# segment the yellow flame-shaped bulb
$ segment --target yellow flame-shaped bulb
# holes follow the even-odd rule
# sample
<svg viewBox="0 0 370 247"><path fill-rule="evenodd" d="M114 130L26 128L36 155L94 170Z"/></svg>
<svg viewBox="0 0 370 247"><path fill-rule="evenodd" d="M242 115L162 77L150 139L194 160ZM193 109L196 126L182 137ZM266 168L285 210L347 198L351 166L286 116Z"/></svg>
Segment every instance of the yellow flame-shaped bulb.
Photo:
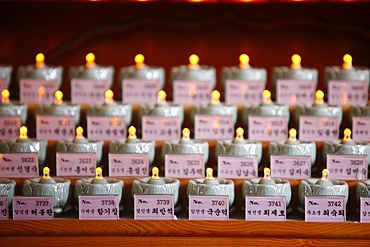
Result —
<svg viewBox="0 0 370 247"><path fill-rule="evenodd" d="M50 179L50 169L48 167L44 167L43 170L43 179Z"/></svg>
<svg viewBox="0 0 370 247"><path fill-rule="evenodd" d="M343 63L342 67L345 69L351 69L352 67L352 58L349 54L345 54L343 57Z"/></svg>
<svg viewBox="0 0 370 247"><path fill-rule="evenodd" d="M97 167L96 170L96 174L95 179L103 179L102 172L102 168L101 167Z"/></svg>
<svg viewBox="0 0 370 247"><path fill-rule="evenodd" d="M265 169L264 167L264 177L262 178L267 179L271 179L270 173L270 169L266 167Z"/></svg>
<svg viewBox="0 0 370 247"><path fill-rule="evenodd" d="M85 58L86 62L86 67L89 68L95 66L95 55L92 53L88 53Z"/></svg>
<svg viewBox="0 0 370 247"><path fill-rule="evenodd" d="M152 170L152 179L159 179L160 178L159 175L159 169L157 167L153 167Z"/></svg>
<svg viewBox="0 0 370 247"><path fill-rule="evenodd" d="M211 104L216 104L220 103L220 95L219 91L215 90L213 90L211 94Z"/></svg>
<svg viewBox="0 0 370 247"><path fill-rule="evenodd" d="M190 130L188 128L184 128L182 131L182 140L190 140Z"/></svg>
<svg viewBox="0 0 370 247"><path fill-rule="evenodd" d="M110 104L113 103L114 100L113 99L114 94L112 90L108 89L110 90L106 90L105 93L105 102L106 104Z"/></svg>
<svg viewBox="0 0 370 247"><path fill-rule="evenodd" d="M145 57L141 54L137 54L134 59L134 60L136 64L136 66L135 64L136 68L140 68L145 65L144 60L145 62Z"/></svg>
<svg viewBox="0 0 370 247"><path fill-rule="evenodd" d="M23 140L28 138L28 134L27 136L28 130L26 126L21 126L20 128L20 132L19 139Z"/></svg>
<svg viewBox="0 0 370 247"><path fill-rule="evenodd" d="M291 63L291 68L296 69L302 68L301 67L301 58L298 54L294 54L291 58L292 64Z"/></svg>
<svg viewBox="0 0 370 247"><path fill-rule="evenodd" d="M249 63L250 61L250 60L249 56L245 54L241 54L239 57L239 62L240 60L239 67L243 68L250 67Z"/></svg>
<svg viewBox="0 0 370 247"><path fill-rule="evenodd" d="M206 179L214 179L213 174L213 169L211 168L207 168L206 171Z"/></svg>
<svg viewBox="0 0 370 247"><path fill-rule="evenodd" d="M76 135L75 139L80 140L80 139L84 139L83 132L83 128L80 126L79 125L76 129Z"/></svg>
<svg viewBox="0 0 370 247"><path fill-rule="evenodd" d="M322 171L322 175L321 180L329 181L327 180L329 180L328 176L329 174L329 170L327 169L323 169Z"/></svg>
<svg viewBox="0 0 370 247"><path fill-rule="evenodd" d="M343 141L351 141L352 140L351 137L351 130L348 128L347 127L344 131L344 134Z"/></svg>
<svg viewBox="0 0 370 247"><path fill-rule="evenodd" d="M38 53L35 58L36 64L35 62L35 66L36 68L40 68L44 66L45 65L44 60L45 60L45 56L42 53Z"/></svg>
<svg viewBox="0 0 370 247"><path fill-rule="evenodd" d="M289 136L288 140L290 141L294 141L298 140L296 138L297 133L296 129L292 128L289 130Z"/></svg>
<svg viewBox="0 0 370 247"><path fill-rule="evenodd" d="M128 139L130 140L137 139L136 132L136 128L134 126L130 126L128 130L129 134Z"/></svg>
<svg viewBox="0 0 370 247"><path fill-rule="evenodd" d="M189 67L198 67L199 65L199 57L197 55L193 54L189 57Z"/></svg>
<svg viewBox="0 0 370 247"><path fill-rule="evenodd" d="M323 104L324 102L324 94L321 90L317 90L315 94L315 104Z"/></svg>
<svg viewBox="0 0 370 247"><path fill-rule="evenodd" d="M263 102L264 103L270 103L271 101L271 92L267 90L265 90L262 92Z"/></svg>
<svg viewBox="0 0 370 247"><path fill-rule="evenodd" d="M63 93L59 90L57 90L54 95L55 97L54 103L57 104L62 104L63 102Z"/></svg>
<svg viewBox="0 0 370 247"><path fill-rule="evenodd" d="M243 128L240 127L236 129L236 135L235 140L244 140L244 132Z"/></svg>
<svg viewBox="0 0 370 247"><path fill-rule="evenodd" d="M166 99L167 95L165 91L164 90L160 90L157 95L157 103L160 104L164 104L166 103Z"/></svg>
<svg viewBox="0 0 370 247"><path fill-rule="evenodd" d="M2 103L9 103L10 101L9 96L10 98L10 94L9 90L5 89L2 91Z"/></svg>

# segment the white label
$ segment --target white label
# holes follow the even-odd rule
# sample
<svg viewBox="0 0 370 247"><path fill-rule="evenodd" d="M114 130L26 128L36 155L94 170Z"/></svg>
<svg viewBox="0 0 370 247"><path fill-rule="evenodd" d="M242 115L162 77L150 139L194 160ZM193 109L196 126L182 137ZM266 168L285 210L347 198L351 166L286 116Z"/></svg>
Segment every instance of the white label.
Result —
<svg viewBox="0 0 370 247"><path fill-rule="evenodd" d="M119 154L109 153L109 177L140 177L149 176L149 167L148 154Z"/></svg>
<svg viewBox="0 0 370 247"><path fill-rule="evenodd" d="M134 194L134 220L170 220L174 219L174 208L173 195L154 195Z"/></svg>
<svg viewBox="0 0 370 247"><path fill-rule="evenodd" d="M0 91L1 93L4 89L8 89L8 80L6 79L0 79Z"/></svg>
<svg viewBox="0 0 370 247"><path fill-rule="evenodd" d="M365 223L370 223L370 197L360 197L360 222Z"/></svg>
<svg viewBox="0 0 370 247"><path fill-rule="evenodd" d="M246 196L245 203L245 219L248 220L274 221L286 221L286 197L268 197L262 196L264 197L252 196Z"/></svg>
<svg viewBox="0 0 370 247"><path fill-rule="evenodd" d="M0 155L0 177L25 177L23 178L30 177L37 177L39 174L38 157L38 153L4 153Z"/></svg>
<svg viewBox="0 0 370 247"><path fill-rule="evenodd" d="M157 93L161 90L160 86L160 82L157 80L149 80L129 79L124 79L122 82L122 102L125 104L153 104L157 103Z"/></svg>
<svg viewBox="0 0 370 247"><path fill-rule="evenodd" d="M229 205L228 196L205 196L189 195L189 220L229 220Z"/></svg>
<svg viewBox="0 0 370 247"><path fill-rule="evenodd" d="M170 140L179 140L181 137L181 125L179 117L171 117L151 116L142 116L142 140L159 140L163 141Z"/></svg>
<svg viewBox="0 0 370 247"><path fill-rule="evenodd" d="M360 141L358 142L365 141L370 141L370 117L353 117L352 120L352 137L354 141Z"/></svg>
<svg viewBox="0 0 370 247"><path fill-rule="evenodd" d="M288 122L286 117L281 116L273 116L275 117L267 116L248 116L248 139L258 141L271 141L286 140L288 132Z"/></svg>
<svg viewBox="0 0 370 247"><path fill-rule="evenodd" d="M284 104L295 105L300 103L304 104L308 104L310 105L314 103L315 97L316 86L314 81L294 80L277 80L276 85L277 83L276 90L276 102L279 104Z"/></svg>
<svg viewBox="0 0 370 247"><path fill-rule="evenodd" d="M196 114L194 122L195 135L195 139L202 140L218 140L233 139L234 135L234 125L233 121L232 116L224 116L206 115L202 115Z"/></svg>
<svg viewBox="0 0 370 247"><path fill-rule="evenodd" d="M225 156L218 156L218 177L227 178L254 178L258 176L258 162L257 157L245 157Z"/></svg>
<svg viewBox="0 0 370 247"><path fill-rule="evenodd" d="M262 93L264 89L264 81L256 81L234 80L227 80L225 83L225 100L226 104L235 105L239 105L252 104L257 105L262 103Z"/></svg>
<svg viewBox="0 0 370 247"><path fill-rule="evenodd" d="M311 158L308 156L289 156L271 155L271 160L270 164L271 172L271 177L279 178L292 179L306 179L311 178Z"/></svg>
<svg viewBox="0 0 370 247"><path fill-rule="evenodd" d="M95 140L117 140L126 139L126 128L125 117L120 117L100 116L87 116L87 129L88 129L87 133L88 139Z"/></svg>
<svg viewBox="0 0 370 247"><path fill-rule="evenodd" d="M351 180L362 180L367 179L368 167L368 157L363 155L343 155L327 154L327 168L329 171L330 177L334 179Z"/></svg>
<svg viewBox="0 0 370 247"><path fill-rule="evenodd" d="M204 155L182 155L170 154L166 154L165 157L165 177L186 178L194 178L203 177L205 173Z"/></svg>
<svg viewBox="0 0 370 247"><path fill-rule="evenodd" d="M9 218L9 214L8 197L6 196L0 196L0 220L8 220Z"/></svg>
<svg viewBox="0 0 370 247"><path fill-rule="evenodd" d="M119 208L118 195L96 195L92 196L84 195L78 195L79 203L79 220L119 220Z"/></svg>
<svg viewBox="0 0 370 247"><path fill-rule="evenodd" d="M314 222L346 222L345 201L345 197L341 196L305 196L305 221Z"/></svg>
<svg viewBox="0 0 370 247"><path fill-rule="evenodd" d="M368 101L369 87L369 81L328 81L328 103L331 105L356 105L363 106L367 105Z"/></svg>
<svg viewBox="0 0 370 247"><path fill-rule="evenodd" d="M37 131L36 133L37 139L46 140L72 139L75 137L75 122L73 116L56 116L36 115L36 125Z"/></svg>
<svg viewBox="0 0 370 247"><path fill-rule="evenodd" d="M55 93L58 89L57 81L49 81L37 79L21 79L20 82L20 102L23 103L38 103L49 104L53 102L55 98L54 95Z"/></svg>
<svg viewBox="0 0 370 247"><path fill-rule="evenodd" d="M103 104L105 100L105 91L109 89L107 81L103 81L91 79L83 79L75 78L71 80L71 100L72 104L88 103L91 104Z"/></svg>
<svg viewBox="0 0 370 247"><path fill-rule="evenodd" d="M339 137L339 125L337 117L331 117L309 116L300 116L299 123L299 139L302 141L324 141L337 140Z"/></svg>
<svg viewBox="0 0 370 247"><path fill-rule="evenodd" d="M210 81L198 81L178 80L173 81L173 95L174 103L179 104L195 104L199 103L203 104L207 104L211 101L211 97L210 99L212 89Z"/></svg>
<svg viewBox="0 0 370 247"><path fill-rule="evenodd" d="M0 116L0 140L14 140L18 138L19 136L19 130L21 126L21 121L19 116Z"/></svg>
<svg viewBox="0 0 370 247"><path fill-rule="evenodd" d="M56 152L56 160L57 176L95 176L96 170L96 153L64 153Z"/></svg>
<svg viewBox="0 0 370 247"><path fill-rule="evenodd" d="M54 201L53 197L49 196L46 197L42 196L35 196L31 197L21 196L15 196L12 198L13 214L13 220L50 220L54 219Z"/></svg>

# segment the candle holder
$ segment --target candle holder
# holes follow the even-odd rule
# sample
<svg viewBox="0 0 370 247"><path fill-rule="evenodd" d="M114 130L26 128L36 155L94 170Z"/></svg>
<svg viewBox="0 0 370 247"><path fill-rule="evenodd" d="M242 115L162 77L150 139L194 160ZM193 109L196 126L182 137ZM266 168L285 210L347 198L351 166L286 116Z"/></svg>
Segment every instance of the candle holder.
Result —
<svg viewBox="0 0 370 247"><path fill-rule="evenodd" d="M316 160L316 146L315 142L301 142L296 139L296 137L297 131L294 129L290 129L289 133L289 137L287 141L274 141L270 142L268 150L268 156L275 155L299 156L309 156L311 160L311 167L313 167Z"/></svg>
<svg viewBox="0 0 370 247"><path fill-rule="evenodd" d="M75 208L77 211L78 207L78 200L79 202L78 195L118 195L119 209L120 211L124 209L122 202L122 197L124 194L124 181L112 178L102 178L102 170L99 166L96 170L96 176L93 178L81 179L77 180L75 184L74 195L74 199L76 203Z"/></svg>
<svg viewBox="0 0 370 247"><path fill-rule="evenodd" d="M54 203L54 213L57 215L62 214L66 212L72 208L69 203L70 201L70 190L71 184L70 180L62 178L53 178L49 176L50 170L47 166L43 170L43 178L34 178L25 180L22 189L22 196L52 196Z"/></svg>
<svg viewBox="0 0 370 247"><path fill-rule="evenodd" d="M236 130L236 137L232 140L217 141L217 143L215 149L215 156L216 160L218 160L218 156L230 156L237 157L252 156L256 156L257 158L258 164L260 164L262 157L262 144L261 142L253 141L248 141L243 138L244 131L241 127Z"/></svg>
<svg viewBox="0 0 370 247"><path fill-rule="evenodd" d="M102 157L102 156L104 141L98 141L90 140L86 139L83 135L83 130L80 126L76 128L76 135L75 139L71 140L59 140L56 147L56 152L65 153L95 153L96 155L96 164L100 164Z"/></svg>
<svg viewBox="0 0 370 247"><path fill-rule="evenodd" d="M15 192L16 182L13 180L4 178L0 178L0 196L7 196L8 200L8 206L10 207L12 203L12 197L14 196Z"/></svg>
<svg viewBox="0 0 370 247"><path fill-rule="evenodd" d="M235 210L235 208L233 205L235 197L234 190L234 183L232 180L228 180L223 178L213 178L213 169L207 167L207 174L206 178L200 178L192 180L189 180L187 188L187 196L192 195L212 195L216 196L219 195L228 196L230 212Z"/></svg>
<svg viewBox="0 0 370 247"><path fill-rule="evenodd" d="M326 168L322 172L322 178L318 179L309 179L301 180L298 190L299 198L299 203L298 210L303 214L305 210L305 197L310 195L315 196L344 196L346 200L346 204L348 202L349 190L348 184L344 181L334 180L329 180L328 176L329 172Z"/></svg>
<svg viewBox="0 0 370 247"><path fill-rule="evenodd" d="M69 68L69 79L70 81L75 78L87 79L103 81L107 81L109 89L113 86L114 68L113 66L107 66L97 65L95 62L95 56L93 53L89 53L86 57L86 64L84 65L77 66L73 66Z"/></svg>
<svg viewBox="0 0 370 247"><path fill-rule="evenodd" d="M292 209L290 206L291 196L292 198L291 186L289 181L278 178L270 178L270 168L264 168L264 178L255 178L249 179L244 181L242 188L242 192L243 204L242 208L244 211L245 199L246 196L278 196L285 197L286 201L287 213L291 213Z"/></svg>
<svg viewBox="0 0 370 247"><path fill-rule="evenodd" d="M12 140L0 141L0 153L37 153L38 155L38 162L40 170L42 169L46 158L47 152L48 142L45 140L39 140L28 138L27 134L28 130L24 125L20 129L20 134L18 139L16 140Z"/></svg>
<svg viewBox="0 0 370 247"><path fill-rule="evenodd" d="M353 117L370 117L370 99L368 103L366 106L351 106L349 110L350 125L351 124L353 123Z"/></svg>
<svg viewBox="0 0 370 247"><path fill-rule="evenodd" d="M157 167L153 167L152 172L152 177L147 177L139 179L134 179L132 186L132 199L135 194L155 195L157 194L170 195L174 195L174 200L175 212L177 212L181 209L181 205L179 203L179 199L180 181L177 179L168 178L164 177L163 178L159 177L159 170Z"/></svg>
<svg viewBox="0 0 370 247"><path fill-rule="evenodd" d="M26 124L27 118L27 112L28 108L27 104L22 104L18 102L14 101L10 101L10 94L8 90L4 89L2 92L2 99L0 103L0 116L16 116L20 117L20 121L22 125ZM1 69L0 71L0 80L1 78Z"/></svg>
<svg viewBox="0 0 370 247"><path fill-rule="evenodd" d="M129 134L128 138L125 140L111 140L109 144L109 153L132 154L148 154L148 159L150 167L153 163L155 155L155 152L156 142L152 140L150 141L146 141L139 139L137 139L136 132L136 128L132 125L128 130Z"/></svg>
<svg viewBox="0 0 370 247"><path fill-rule="evenodd" d="M356 186L356 199L358 207L356 209L357 213L359 213L360 202L360 198L363 197L370 197L370 180L366 180L362 181L358 181L357 185Z"/></svg>
<svg viewBox="0 0 370 247"><path fill-rule="evenodd" d="M9 88L10 84L11 77L12 71L13 70L12 66L3 64L0 64L0 81L3 80L5 81L6 88Z"/></svg>

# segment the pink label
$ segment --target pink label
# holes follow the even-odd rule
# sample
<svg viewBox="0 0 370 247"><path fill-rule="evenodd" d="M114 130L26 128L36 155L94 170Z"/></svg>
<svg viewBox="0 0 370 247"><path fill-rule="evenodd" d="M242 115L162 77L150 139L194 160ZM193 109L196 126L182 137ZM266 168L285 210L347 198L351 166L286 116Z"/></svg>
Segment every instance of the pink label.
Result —
<svg viewBox="0 0 370 247"><path fill-rule="evenodd" d="M270 159L271 177L279 178L292 179L306 179L311 178L311 158L308 156L280 156L272 155Z"/></svg>
<svg viewBox="0 0 370 247"><path fill-rule="evenodd" d="M205 173L204 155L196 155L166 154L165 157L165 177L186 178L194 178L203 177Z"/></svg>
<svg viewBox="0 0 370 247"><path fill-rule="evenodd" d="M334 179L349 180L362 180L367 179L368 167L368 157L365 155L343 155L327 154L327 169L329 170L329 174L330 178Z"/></svg>
<svg viewBox="0 0 370 247"><path fill-rule="evenodd" d="M354 141L370 141L370 117L353 117L352 122L352 137Z"/></svg>
<svg viewBox="0 0 370 247"><path fill-rule="evenodd" d="M151 116L142 116L142 140L159 140L163 141L168 140L179 140L181 137L181 125L179 117L171 117Z"/></svg>
<svg viewBox="0 0 370 247"><path fill-rule="evenodd" d="M109 89L107 81L102 81L90 79L80 79L76 78L71 80L71 100L72 104L88 103L91 104L103 104L105 100L105 91Z"/></svg>
<svg viewBox="0 0 370 247"><path fill-rule="evenodd" d="M195 139L202 140L217 140L234 139L234 125L233 121L232 116L225 116L207 115L203 115L195 114L194 126L195 134Z"/></svg>
<svg viewBox="0 0 370 247"><path fill-rule="evenodd" d="M0 220L8 220L9 218L9 214L8 197L6 196L0 196Z"/></svg>
<svg viewBox="0 0 370 247"><path fill-rule="evenodd" d="M337 117L331 117L309 116L300 116L299 123L299 139L302 141L326 141L337 140L339 137L339 125Z"/></svg>
<svg viewBox="0 0 370 247"><path fill-rule="evenodd" d="M134 220L170 220L174 219L174 208L173 195L154 195L134 194Z"/></svg>
<svg viewBox="0 0 370 247"><path fill-rule="evenodd" d="M0 156L0 177L24 177L22 178L31 177L36 177L39 175L38 158L38 153L2 153Z"/></svg>
<svg viewBox="0 0 370 247"><path fill-rule="evenodd" d="M162 89L158 80L150 80L128 79L124 79L122 82L122 102L125 104L153 104L157 103L157 96L158 92Z"/></svg>
<svg viewBox="0 0 370 247"><path fill-rule="evenodd" d="M248 220L272 221L286 221L286 204L285 197L271 197L265 196L261 197L255 196L246 196L245 203L245 219Z"/></svg>
<svg viewBox="0 0 370 247"><path fill-rule="evenodd" d="M46 140L72 139L75 137L75 122L73 116L56 116L36 115L36 127L37 131L36 133L37 139Z"/></svg>
<svg viewBox="0 0 370 247"><path fill-rule="evenodd" d="M8 86L7 79L0 79L0 91L1 93L4 89L8 89Z"/></svg>
<svg viewBox="0 0 370 247"><path fill-rule="evenodd" d="M20 116L0 116L0 140L14 140L18 138L19 134L19 130L21 126Z"/></svg>
<svg viewBox="0 0 370 247"><path fill-rule="evenodd" d="M344 196L305 196L305 221L310 222L346 222L346 213L345 211L346 201Z"/></svg>
<svg viewBox="0 0 370 247"><path fill-rule="evenodd" d="M20 102L23 103L38 103L49 104L53 102L55 98L54 94L58 89L57 81L49 81L37 79L21 79L20 82Z"/></svg>
<svg viewBox="0 0 370 247"><path fill-rule="evenodd" d="M109 153L109 177L140 177L149 176L149 167L148 154L119 154Z"/></svg>
<svg viewBox="0 0 370 247"><path fill-rule="evenodd" d="M226 104L235 105L253 104L256 105L262 103L262 93L265 88L263 81L255 81L235 80L227 80L225 88L225 100Z"/></svg>
<svg viewBox="0 0 370 247"><path fill-rule="evenodd" d="M370 223L370 197L360 197L360 222L365 223Z"/></svg>
<svg viewBox="0 0 370 247"><path fill-rule="evenodd" d="M268 141L273 141L286 140L288 132L288 125L287 118L282 116L248 116L248 140Z"/></svg>
<svg viewBox="0 0 370 247"><path fill-rule="evenodd" d="M64 153L56 152L56 160L57 176L95 176L96 170L96 153Z"/></svg>
<svg viewBox="0 0 370 247"><path fill-rule="evenodd" d="M14 196L12 199L13 213L13 220L50 220L54 219L54 202L53 197L49 196L36 196L32 197L18 196Z"/></svg>
<svg viewBox="0 0 370 247"><path fill-rule="evenodd" d="M119 208L118 195L98 195L100 196L94 195L95 196L87 195L78 195L79 202L78 200L79 206L79 220L119 220Z"/></svg>
<svg viewBox="0 0 370 247"><path fill-rule="evenodd" d="M189 220L229 220L229 205L228 196L205 196L189 195Z"/></svg>
<svg viewBox="0 0 370 247"><path fill-rule="evenodd" d="M314 81L294 80L277 80L276 93L276 102L279 104L285 104L294 105L302 103L303 104L313 104L315 99L316 84Z"/></svg>
<svg viewBox="0 0 370 247"><path fill-rule="evenodd" d="M329 81L328 86L328 103L331 105L356 105L363 106L367 105L368 101L369 87L369 81Z"/></svg>
<svg viewBox="0 0 370 247"><path fill-rule="evenodd" d="M88 139L95 140L117 140L126 139L126 128L125 117L119 117L99 116L87 116L87 129L88 129L87 133Z"/></svg>
<svg viewBox="0 0 370 247"><path fill-rule="evenodd" d="M218 156L218 177L227 178L252 178L257 177L258 173L258 162L257 157L250 157L242 156L244 157L226 156Z"/></svg>
<svg viewBox="0 0 370 247"><path fill-rule="evenodd" d="M211 95L212 87L210 81L201 81L175 80L173 83L173 95L174 103L179 104L194 104L198 103L207 104L211 101Z"/></svg>

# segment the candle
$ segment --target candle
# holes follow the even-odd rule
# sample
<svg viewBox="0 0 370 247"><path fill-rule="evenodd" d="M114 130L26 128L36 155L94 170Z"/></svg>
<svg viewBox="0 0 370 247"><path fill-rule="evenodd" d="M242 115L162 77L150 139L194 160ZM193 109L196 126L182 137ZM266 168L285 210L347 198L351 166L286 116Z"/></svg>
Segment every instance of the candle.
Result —
<svg viewBox="0 0 370 247"><path fill-rule="evenodd" d="M249 61L250 63L250 59L249 56L245 54L241 54L239 57L239 62L240 60L239 67L242 68L249 68L250 66Z"/></svg>
<svg viewBox="0 0 370 247"><path fill-rule="evenodd" d="M183 134L182 139L182 140L187 141L191 140L190 139L190 130L188 128L184 128L182 131L182 136Z"/></svg>
<svg viewBox="0 0 370 247"><path fill-rule="evenodd" d="M322 177L319 179L325 181L329 181L328 174L329 176L329 170L327 169L323 169L322 172Z"/></svg>
<svg viewBox="0 0 370 247"><path fill-rule="evenodd" d="M220 95L219 91L215 90L213 90L211 94L211 104L219 104L220 102Z"/></svg>
<svg viewBox="0 0 370 247"><path fill-rule="evenodd" d="M155 179L160 179L159 174L159 169L157 167L153 167L152 170L152 177L150 178Z"/></svg>
<svg viewBox="0 0 370 247"><path fill-rule="evenodd" d="M262 93L263 100L263 104L267 104L271 103L271 92L267 90L264 90Z"/></svg>
<svg viewBox="0 0 370 247"><path fill-rule="evenodd" d="M143 55L141 54L137 54L134 59L135 63L136 63L135 66L136 69L139 69L145 66L145 62L144 64L145 59Z"/></svg>
<svg viewBox="0 0 370 247"><path fill-rule="evenodd" d="M5 89L2 91L2 103L6 104L10 102L9 96L10 98L10 94L9 90Z"/></svg>
<svg viewBox="0 0 370 247"><path fill-rule="evenodd" d="M35 61L36 59L35 67L37 68L41 68L45 66L45 61L44 63L45 57L42 53L38 53L36 56Z"/></svg>
<svg viewBox="0 0 370 247"><path fill-rule="evenodd" d="M344 131L344 133L343 142L347 142L352 141L351 136L351 130L348 128L347 127Z"/></svg>
<svg viewBox="0 0 370 247"><path fill-rule="evenodd" d="M97 167L96 170L96 174L95 179L99 179L97 180L103 179L102 172L102 168L101 167Z"/></svg>
<svg viewBox="0 0 370 247"><path fill-rule="evenodd" d="M95 66L96 65L95 62L95 55L93 53L89 53L88 55L87 53L85 60L86 58L86 65L85 63L86 68L90 68Z"/></svg>
<svg viewBox="0 0 370 247"><path fill-rule="evenodd" d="M112 90L106 90L105 95L105 104L112 104L114 102L113 98L114 94Z"/></svg>
<svg viewBox="0 0 370 247"><path fill-rule="evenodd" d="M50 169L48 167L44 167L43 170L43 179L51 179L50 174Z"/></svg>
<svg viewBox="0 0 370 247"><path fill-rule="evenodd" d="M136 132L136 128L134 126L130 126L128 130L129 134L128 138L129 140L133 140L137 139Z"/></svg>
<svg viewBox="0 0 370 247"><path fill-rule="evenodd" d="M189 57L189 61L188 68L190 69L194 69L199 68L199 57L197 55L193 54Z"/></svg>
<svg viewBox="0 0 370 247"><path fill-rule="evenodd" d="M291 67L293 69L300 69L301 67L301 58L298 54L294 54L291 59L292 62Z"/></svg>
<svg viewBox="0 0 370 247"><path fill-rule="evenodd" d="M20 132L19 139L22 140L28 139L27 132L28 134L28 130L27 127L23 126L20 127Z"/></svg>
<svg viewBox="0 0 370 247"><path fill-rule="evenodd" d="M323 104L324 104L324 94L321 90L317 90L319 91L316 91L315 96L315 103L316 105Z"/></svg>
<svg viewBox="0 0 370 247"><path fill-rule="evenodd" d="M289 131L289 136L288 141L294 141L292 142L297 141L296 137L297 131L293 128L292 127Z"/></svg>
<svg viewBox="0 0 370 247"><path fill-rule="evenodd" d="M270 173L270 169L268 168L264 168L264 175L263 179L268 180L272 179L271 178Z"/></svg>
<svg viewBox="0 0 370 247"><path fill-rule="evenodd" d="M63 93L59 90L57 90L54 95L55 95L55 97L54 104L58 104L59 105L63 103Z"/></svg>
<svg viewBox="0 0 370 247"><path fill-rule="evenodd" d="M167 95L165 91L164 90L160 90L157 95L157 104L160 105L166 104L166 97Z"/></svg>
<svg viewBox="0 0 370 247"><path fill-rule="evenodd" d="M213 176L213 169L211 168L207 168L206 171L206 180L214 180L215 178Z"/></svg>
<svg viewBox="0 0 370 247"><path fill-rule="evenodd" d="M244 131L240 126L238 129L237 127L235 140L239 141L240 140L244 140L244 135L243 137L244 133Z"/></svg>
<svg viewBox="0 0 370 247"><path fill-rule="evenodd" d="M350 69L354 68L352 66L352 58L349 54L345 54L343 57L343 63L342 68L345 69Z"/></svg>
<svg viewBox="0 0 370 247"><path fill-rule="evenodd" d="M80 140L85 139L83 135L83 128L80 126L79 125L76 129L76 135L75 139L78 140Z"/></svg>

